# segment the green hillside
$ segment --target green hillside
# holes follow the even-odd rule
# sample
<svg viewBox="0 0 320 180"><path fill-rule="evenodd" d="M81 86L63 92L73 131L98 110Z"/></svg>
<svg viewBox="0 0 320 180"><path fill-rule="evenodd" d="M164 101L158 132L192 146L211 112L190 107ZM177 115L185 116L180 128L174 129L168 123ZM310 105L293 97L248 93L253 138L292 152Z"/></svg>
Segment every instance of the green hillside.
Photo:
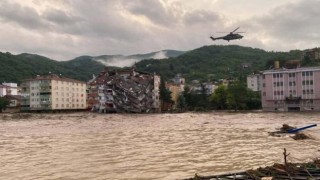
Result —
<svg viewBox="0 0 320 180"><path fill-rule="evenodd" d="M16 82L20 83L24 79L31 78L37 75L44 75L49 73L49 72L80 80L85 81L89 80L92 76L92 74L96 74L102 70L104 66L98 62L88 59L84 59L80 57L70 61L63 62L59 62L42 56L30 54L25 54L13 55L9 53L0 53L0 82Z"/></svg>
<svg viewBox="0 0 320 180"><path fill-rule="evenodd" d="M167 78L172 78L175 74L180 73L184 75L187 80L205 80L212 79L216 80L224 78L230 78L242 76L245 77L246 75L255 71L264 70L275 60L279 60L281 61L301 58L301 51L297 50L286 52L269 52L259 49L231 45L229 46L215 46L206 46L184 53L176 58L172 58L161 60L144 60L136 64L137 68L142 71L151 72L155 72ZM242 68L242 63L247 63L252 66L249 68Z"/></svg>
<svg viewBox="0 0 320 180"><path fill-rule="evenodd" d="M172 78L178 73L182 73L188 81L196 79L201 80L215 80L224 78L244 76L255 71L268 69L272 65L274 60L284 60L299 59L301 56L301 51L297 50L286 52L268 52L260 49L256 49L248 47L234 46L206 46L187 52L177 57L160 60L143 60L135 64L138 70L152 73L155 72L167 78ZM86 56L82 56L69 61L59 62L39 55L27 54L13 55L9 53L0 53L0 82L16 82L20 83L23 79L31 78L37 75L41 75L48 74L49 72L84 81L88 81L92 76L92 74L97 74L103 70L104 65L94 60L97 57ZM240 65L246 62L252 66L244 70ZM177 55L182 52L171 51Z"/></svg>

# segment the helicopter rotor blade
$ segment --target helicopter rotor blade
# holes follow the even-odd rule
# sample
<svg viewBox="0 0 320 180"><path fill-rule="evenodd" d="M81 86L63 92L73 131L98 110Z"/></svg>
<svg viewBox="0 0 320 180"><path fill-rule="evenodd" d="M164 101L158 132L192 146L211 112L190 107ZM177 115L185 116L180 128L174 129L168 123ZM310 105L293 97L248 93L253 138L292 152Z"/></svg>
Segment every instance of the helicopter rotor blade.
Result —
<svg viewBox="0 0 320 180"><path fill-rule="evenodd" d="M241 27L236 28L234 31L230 32L233 33L239 29Z"/></svg>

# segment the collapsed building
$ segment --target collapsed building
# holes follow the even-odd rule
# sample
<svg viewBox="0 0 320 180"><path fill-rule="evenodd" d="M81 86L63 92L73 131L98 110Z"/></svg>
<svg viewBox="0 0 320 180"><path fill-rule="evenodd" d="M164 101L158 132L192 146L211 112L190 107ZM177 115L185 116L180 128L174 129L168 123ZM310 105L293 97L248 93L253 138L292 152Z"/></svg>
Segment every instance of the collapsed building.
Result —
<svg viewBox="0 0 320 180"><path fill-rule="evenodd" d="M104 113L111 112L133 112L137 113L152 112L159 112L160 110L159 88L160 82L160 76L153 74L145 73L137 71L133 68L125 70L117 70L109 71L106 67L105 70L88 82L88 100L87 98L88 107L93 111Z"/></svg>

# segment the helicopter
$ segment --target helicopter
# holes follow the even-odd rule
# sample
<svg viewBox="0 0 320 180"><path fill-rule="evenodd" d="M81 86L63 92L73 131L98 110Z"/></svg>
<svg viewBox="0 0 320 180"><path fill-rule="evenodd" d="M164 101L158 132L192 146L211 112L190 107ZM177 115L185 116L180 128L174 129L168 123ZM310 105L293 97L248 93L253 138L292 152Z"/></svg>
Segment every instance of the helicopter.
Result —
<svg viewBox="0 0 320 180"><path fill-rule="evenodd" d="M239 39L239 40L243 38L243 36L238 33L243 33L245 32L240 32L234 33L241 27L239 27L237 28L228 34L224 36L220 37L216 37L216 38L212 36L209 37L213 40L213 41L221 39L226 40L229 42L231 40ZM220 32L223 33L225 32Z"/></svg>

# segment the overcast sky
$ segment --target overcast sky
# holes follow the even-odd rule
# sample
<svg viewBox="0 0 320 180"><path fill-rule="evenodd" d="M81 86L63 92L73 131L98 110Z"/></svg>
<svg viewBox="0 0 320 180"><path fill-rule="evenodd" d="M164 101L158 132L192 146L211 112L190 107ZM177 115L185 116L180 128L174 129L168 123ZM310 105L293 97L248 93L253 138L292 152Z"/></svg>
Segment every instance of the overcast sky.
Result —
<svg viewBox="0 0 320 180"><path fill-rule="evenodd" d="M206 45L219 45L234 44L277 51L287 51L293 49L305 49L319 46L320 40L320 0L0 0L0 51L5 52L9 51L14 54L23 53L33 53L45 56L57 60L68 60L83 55L107 55L120 54L126 55L151 52L165 49L184 50L191 50ZM216 32L223 31L229 32L240 26L239 31L246 31L243 39L229 42L221 41L213 41L209 40L210 35L219 36Z"/></svg>

